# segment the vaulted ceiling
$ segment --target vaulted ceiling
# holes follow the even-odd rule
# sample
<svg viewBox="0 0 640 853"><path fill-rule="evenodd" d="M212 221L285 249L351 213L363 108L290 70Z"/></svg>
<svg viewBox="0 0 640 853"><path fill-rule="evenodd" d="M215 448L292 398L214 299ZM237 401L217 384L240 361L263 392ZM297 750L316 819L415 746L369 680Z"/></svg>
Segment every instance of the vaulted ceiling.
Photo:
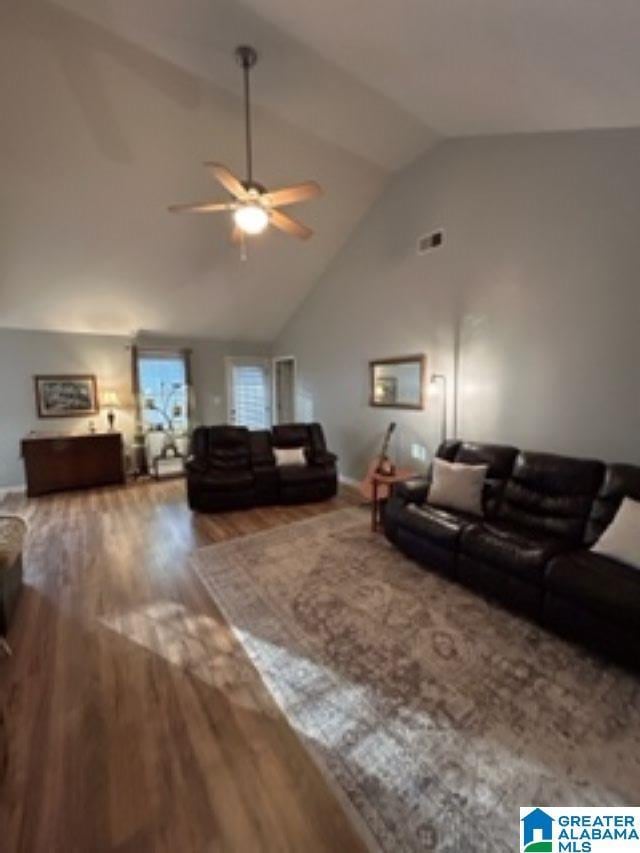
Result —
<svg viewBox="0 0 640 853"><path fill-rule="evenodd" d="M5 0L0 8L0 275L0 326L128 333L142 328L164 333L267 340L275 336L384 187L387 177L446 136L635 125L640 123L638 30L640 5L633 0L605 4L591 0L446 0L324 0L320 3L269 0ZM306 244L270 231L251 244L246 263L228 242L228 217L170 217L168 203L224 195L202 170L201 161L215 159L243 173L241 79L232 54L236 43L254 43L261 57L254 79L256 176L269 187L312 178L324 185L326 196L295 211L317 234Z"/></svg>

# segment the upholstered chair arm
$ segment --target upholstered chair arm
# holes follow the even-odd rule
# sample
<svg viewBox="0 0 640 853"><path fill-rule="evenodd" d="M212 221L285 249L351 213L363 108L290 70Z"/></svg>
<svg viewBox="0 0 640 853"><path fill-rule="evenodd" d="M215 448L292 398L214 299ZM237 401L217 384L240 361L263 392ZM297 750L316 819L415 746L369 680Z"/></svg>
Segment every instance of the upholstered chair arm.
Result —
<svg viewBox="0 0 640 853"><path fill-rule="evenodd" d="M337 455L326 450L313 452L311 450L308 454L308 463L314 465L327 465L334 464L337 460Z"/></svg>
<svg viewBox="0 0 640 853"><path fill-rule="evenodd" d="M190 455L185 461L185 468L188 473L201 474L206 472L208 467L206 461L201 457Z"/></svg>
<svg viewBox="0 0 640 853"><path fill-rule="evenodd" d="M430 486L430 479L427 477L415 477L405 481L395 484L392 490L393 497L397 500L405 504L413 503L414 504L420 504L424 502L427 496Z"/></svg>

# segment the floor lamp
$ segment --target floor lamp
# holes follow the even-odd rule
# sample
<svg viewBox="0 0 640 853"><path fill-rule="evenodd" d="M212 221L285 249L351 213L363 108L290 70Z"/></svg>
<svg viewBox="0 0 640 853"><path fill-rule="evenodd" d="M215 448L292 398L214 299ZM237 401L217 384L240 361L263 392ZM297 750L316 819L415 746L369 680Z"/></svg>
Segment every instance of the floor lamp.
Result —
<svg viewBox="0 0 640 853"><path fill-rule="evenodd" d="M441 441L445 442L447 433L447 380L444 374L433 373L430 378L430 383L434 386L441 383L442 389L442 409L441 432Z"/></svg>

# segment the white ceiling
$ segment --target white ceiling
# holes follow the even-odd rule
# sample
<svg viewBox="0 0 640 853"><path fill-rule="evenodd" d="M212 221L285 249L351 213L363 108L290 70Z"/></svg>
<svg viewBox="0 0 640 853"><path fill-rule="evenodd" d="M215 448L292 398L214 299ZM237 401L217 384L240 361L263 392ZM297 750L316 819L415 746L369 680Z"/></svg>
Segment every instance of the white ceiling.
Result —
<svg viewBox="0 0 640 853"><path fill-rule="evenodd" d="M635 126L640 124L640 48L640 2L636 0L391 0L326 0L293 4L290 0L244 0L244 2L291 36L350 73L444 136Z"/></svg>
<svg viewBox="0 0 640 853"><path fill-rule="evenodd" d="M639 125L640 5L636 0L386 0L243 0L6 0L0 7L0 187L0 326L126 333L142 328L158 332L272 340L385 185L389 173L405 165L444 136ZM295 210L317 233L306 245L274 232L260 237L245 264L226 240L230 225L225 217L170 217L166 204L221 195L199 164L214 158L243 173L241 78L231 53L238 42L254 43L262 57L254 78L256 175L269 186L313 178L323 183L326 197Z"/></svg>

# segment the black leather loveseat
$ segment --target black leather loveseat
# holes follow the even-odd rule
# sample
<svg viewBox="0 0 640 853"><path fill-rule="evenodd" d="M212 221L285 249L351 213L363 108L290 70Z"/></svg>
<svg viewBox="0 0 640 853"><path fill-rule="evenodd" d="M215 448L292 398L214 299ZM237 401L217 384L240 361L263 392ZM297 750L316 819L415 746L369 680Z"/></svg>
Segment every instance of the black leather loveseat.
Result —
<svg viewBox="0 0 640 853"><path fill-rule="evenodd" d="M195 428L192 438L190 455L186 465L188 502L192 509L204 512L213 512L267 504L312 502L328 499L337 493L336 456L327 450L323 430L319 423L278 425L271 430L250 431L243 427L222 425ZM273 448L303 448L306 465L277 465Z"/></svg>
<svg viewBox="0 0 640 853"><path fill-rule="evenodd" d="M386 537L411 557L548 625L568 637L577 638L628 663L640 665L640 570L588 551L611 520L625 495L640 501L640 468L626 465L606 465L602 462L527 451L507 446L450 441L440 446L436 455L449 461L488 465L482 518L426 504L430 477L412 479L395 487L385 509L384 522Z"/></svg>

